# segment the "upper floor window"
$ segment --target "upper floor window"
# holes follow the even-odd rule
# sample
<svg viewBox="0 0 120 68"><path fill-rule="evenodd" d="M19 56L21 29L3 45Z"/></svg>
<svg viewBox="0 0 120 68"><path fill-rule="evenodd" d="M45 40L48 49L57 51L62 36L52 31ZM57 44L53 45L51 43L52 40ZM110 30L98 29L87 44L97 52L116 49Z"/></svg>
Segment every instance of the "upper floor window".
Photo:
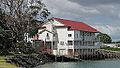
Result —
<svg viewBox="0 0 120 68"><path fill-rule="evenodd" d="M73 41L68 41L68 45L73 45Z"/></svg>
<svg viewBox="0 0 120 68"><path fill-rule="evenodd" d="M77 39L79 36L77 33L76 35Z"/></svg>
<svg viewBox="0 0 120 68"><path fill-rule="evenodd" d="M79 38L79 35L77 34L75 34L75 38Z"/></svg>
<svg viewBox="0 0 120 68"><path fill-rule="evenodd" d="M78 43L78 40L75 40L74 43L74 45L78 45L79 41Z"/></svg>
<svg viewBox="0 0 120 68"><path fill-rule="evenodd" d="M68 34L68 37L72 37L72 34Z"/></svg>
<svg viewBox="0 0 120 68"><path fill-rule="evenodd" d="M77 41L75 39L74 44L75 45L77 45Z"/></svg>
<svg viewBox="0 0 120 68"><path fill-rule="evenodd" d="M48 32L47 35L47 39L50 39L49 34Z"/></svg>
<svg viewBox="0 0 120 68"><path fill-rule="evenodd" d="M90 36L92 36L92 33L90 33Z"/></svg>

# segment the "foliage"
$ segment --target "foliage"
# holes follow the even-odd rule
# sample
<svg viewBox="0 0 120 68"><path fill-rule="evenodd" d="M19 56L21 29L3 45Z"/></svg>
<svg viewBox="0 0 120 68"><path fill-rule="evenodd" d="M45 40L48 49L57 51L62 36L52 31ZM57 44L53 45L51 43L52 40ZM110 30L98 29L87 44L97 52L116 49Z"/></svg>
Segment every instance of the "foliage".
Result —
<svg viewBox="0 0 120 68"><path fill-rule="evenodd" d="M41 18L41 22L42 20L43 22L47 20L47 18L50 14L50 13L45 7L45 5L40 1L42 0L0 0L0 5L1 3L0 7L2 11L2 13L6 14L2 17L1 18L0 20L1 24L8 28L10 31L11 29L11 33L13 33L14 40L16 40L16 42L23 41L25 35L24 34L29 32L31 29L36 28L37 25L39 25L38 22L34 22L31 20L35 20L33 19L37 20L37 18Z"/></svg>
<svg viewBox="0 0 120 68"><path fill-rule="evenodd" d="M1 20L5 20L3 18L5 15L6 14L2 12L0 8L0 20L1 18L0 23L0 54L4 55L2 54L8 54L8 51L12 44L12 39L10 39L12 36L10 31L6 29L8 28L7 27L3 25Z"/></svg>
<svg viewBox="0 0 120 68"><path fill-rule="evenodd" d="M4 33L4 30L0 25L0 35L3 31Z"/></svg>
<svg viewBox="0 0 120 68"><path fill-rule="evenodd" d="M97 35L98 36L96 37L100 39L100 42L107 43L111 43L112 41L112 40L110 36L106 34L101 33Z"/></svg>
<svg viewBox="0 0 120 68"><path fill-rule="evenodd" d="M100 48L102 49L114 51L120 51L120 48L116 48L106 47L104 48Z"/></svg>
<svg viewBox="0 0 120 68"><path fill-rule="evenodd" d="M16 49L15 53L18 54L22 54L20 53L25 54L30 54L35 53L35 51L30 42L26 43L28 44L24 43L20 42L22 43L16 43ZM24 45L24 46L23 47L23 45Z"/></svg>
<svg viewBox="0 0 120 68"><path fill-rule="evenodd" d="M5 31L0 25L0 41L1 39L0 44L0 54L8 54L8 50L11 46L12 44L11 40L12 41L10 38L11 36L9 32L10 31Z"/></svg>
<svg viewBox="0 0 120 68"><path fill-rule="evenodd" d="M38 29L38 28L37 28L30 30L29 35L31 37L33 37L36 33L37 35Z"/></svg>
<svg viewBox="0 0 120 68"><path fill-rule="evenodd" d="M118 43L120 43L120 41L115 42Z"/></svg>
<svg viewBox="0 0 120 68"><path fill-rule="evenodd" d="M8 49L12 47L12 50L16 51L16 49L17 45L21 45L21 43L22 41L22 43L26 43L26 41L24 41L25 36L28 36L24 34L31 33L31 35L35 35L33 34L36 33L36 29L39 25L43 25L46 20L47 22L48 16L49 18L50 12L46 9L45 5L40 1L42 0L0 0L0 27L1 25L0 30L0 40L3 40L1 41L0 42L0 46L1 50L0 52L5 53L4 51L7 51L8 53ZM24 44L21 46L26 46L26 44ZM23 48L24 50L24 47Z"/></svg>

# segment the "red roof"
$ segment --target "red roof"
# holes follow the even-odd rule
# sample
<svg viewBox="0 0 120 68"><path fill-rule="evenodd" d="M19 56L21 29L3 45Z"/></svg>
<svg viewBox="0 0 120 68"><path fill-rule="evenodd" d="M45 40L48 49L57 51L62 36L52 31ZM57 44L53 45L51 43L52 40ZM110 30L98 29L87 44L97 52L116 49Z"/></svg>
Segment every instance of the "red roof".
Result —
<svg viewBox="0 0 120 68"><path fill-rule="evenodd" d="M82 22L80 22L69 20L62 19L58 18L54 18L54 20L59 21L59 22L64 24L65 26L69 26L70 28L70 30L78 30L90 32L100 32L98 31L94 28Z"/></svg>

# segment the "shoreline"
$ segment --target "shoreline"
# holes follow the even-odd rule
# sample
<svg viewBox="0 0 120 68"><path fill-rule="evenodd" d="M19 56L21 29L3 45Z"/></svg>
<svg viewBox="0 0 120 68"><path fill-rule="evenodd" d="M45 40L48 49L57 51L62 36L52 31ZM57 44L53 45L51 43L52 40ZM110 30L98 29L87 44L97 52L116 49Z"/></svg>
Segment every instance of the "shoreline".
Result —
<svg viewBox="0 0 120 68"><path fill-rule="evenodd" d="M107 52L104 50L100 50L96 51L98 52L94 57L90 57L93 59L89 59L91 58L87 55L88 56L84 55L84 58L77 57L80 59L76 59L72 58L73 59L63 56L61 56L57 57L57 62L55 58L56 56L55 55L45 54L31 54L27 55L23 54L12 55L12 57L7 57L6 61L8 61L6 62L12 65L13 64L17 66L15 67L36 67L42 65L51 63L62 62L62 63L65 62L77 62L92 61L99 61L104 60L102 61L111 60L120 60L120 52L118 55L118 52L114 52L110 51L112 52L108 51ZM77 61L81 59L82 59L81 61Z"/></svg>
<svg viewBox="0 0 120 68"><path fill-rule="evenodd" d="M51 63L51 64L47 63L43 65L38 66L36 68L120 68L120 60L114 60L114 59L113 60L96 60L96 61L90 61L90 60L86 60L81 62L55 62L55 63ZM117 64L119 64L118 66ZM114 66L114 65L116 65ZM117 64L116 63L117 63ZM110 65L109 65L110 64ZM102 66L101 66L102 65ZM115 67L116 66L116 67ZM119 66L119 67L118 67Z"/></svg>

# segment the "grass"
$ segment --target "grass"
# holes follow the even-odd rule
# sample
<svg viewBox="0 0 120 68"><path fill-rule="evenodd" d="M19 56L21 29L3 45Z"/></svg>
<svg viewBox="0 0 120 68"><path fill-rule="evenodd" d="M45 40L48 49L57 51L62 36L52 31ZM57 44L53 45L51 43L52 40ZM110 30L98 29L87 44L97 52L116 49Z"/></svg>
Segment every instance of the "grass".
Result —
<svg viewBox="0 0 120 68"><path fill-rule="evenodd" d="M9 63L7 63L5 59L7 58L3 56L0 56L0 68L18 68L16 66Z"/></svg>
<svg viewBox="0 0 120 68"><path fill-rule="evenodd" d="M114 51L120 51L120 48L116 48L106 47L107 48L102 48L102 49Z"/></svg>

